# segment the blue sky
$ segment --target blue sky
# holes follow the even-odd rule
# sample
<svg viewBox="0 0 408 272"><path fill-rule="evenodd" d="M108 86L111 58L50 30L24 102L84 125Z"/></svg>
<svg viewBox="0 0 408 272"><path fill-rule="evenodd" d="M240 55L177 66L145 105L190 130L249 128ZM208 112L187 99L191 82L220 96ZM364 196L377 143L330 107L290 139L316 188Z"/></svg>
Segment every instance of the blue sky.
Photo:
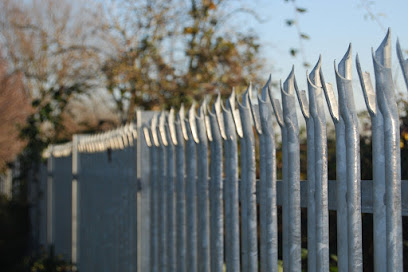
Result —
<svg viewBox="0 0 408 272"><path fill-rule="evenodd" d="M349 43L351 42L353 47L353 59L358 52L363 70L370 71L373 81L371 51L371 47L376 49L386 34L386 28L391 27L393 62L393 71L398 83L397 90L408 97L406 88L403 82L401 72L396 57L395 45L398 36L403 49L408 49L408 33L407 29L408 23L408 0L374 1L370 7L373 14L384 14L378 17L383 27L376 22L364 16L368 13L361 5L361 1L353 0L332 1L314 0L297 0L296 5L308 10L298 17L302 31L310 36L310 40L304 41L303 43L307 61L313 66L321 53L322 57L322 67L327 81L335 84L333 65L334 60L340 61L347 49ZM294 10L292 4L281 0L257 0L245 2L247 6L257 10L262 18L267 18L267 22L259 24L253 20L245 23L261 36L262 54L266 61L266 69L271 72L275 80L280 79L284 80L289 73L293 63L295 67L295 71L299 87L303 89L306 88L306 69L302 65L303 61L301 57L294 58L290 56L288 49L292 47L298 47L299 43L297 33L294 27L288 28L285 23L286 19L293 18ZM358 76L354 64L353 71L353 77L355 92L356 105L358 109L366 109L358 80Z"/></svg>

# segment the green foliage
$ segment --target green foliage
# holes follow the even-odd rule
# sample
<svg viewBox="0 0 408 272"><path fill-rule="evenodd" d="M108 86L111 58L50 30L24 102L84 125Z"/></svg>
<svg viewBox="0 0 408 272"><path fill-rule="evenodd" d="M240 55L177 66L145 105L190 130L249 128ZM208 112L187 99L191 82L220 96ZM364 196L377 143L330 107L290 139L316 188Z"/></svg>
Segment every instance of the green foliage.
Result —
<svg viewBox="0 0 408 272"><path fill-rule="evenodd" d="M190 104L193 99L199 100L208 94L213 94L219 91L223 94L228 94L233 86L242 89L251 81L256 81L258 72L262 66L259 54L260 43L256 34L231 26L230 19L237 11L229 14L228 7L232 1L224 0L215 2L206 0L181 2L177 0L167 1L154 0L155 9L150 9L150 4L146 4L133 0L124 0L122 3L124 8L119 10L124 18L134 18L131 29L116 23L116 31L123 34L123 40L118 42L120 54L114 55L106 60L103 70L106 76L108 84L108 89L112 95L123 120L133 118L133 110L136 104L146 109L168 109L173 106L178 108L181 103ZM143 24L143 18L139 14L151 19L150 24ZM133 9L126 9L127 5L137 7ZM252 15L257 14L252 11L247 12ZM173 24L168 22L178 22Z"/></svg>
<svg viewBox="0 0 408 272"><path fill-rule="evenodd" d="M48 255L45 251L38 256L26 260L26 263L29 268L29 272L69 272L74 271L75 266L63 259L61 255L55 256L53 247L50 247Z"/></svg>

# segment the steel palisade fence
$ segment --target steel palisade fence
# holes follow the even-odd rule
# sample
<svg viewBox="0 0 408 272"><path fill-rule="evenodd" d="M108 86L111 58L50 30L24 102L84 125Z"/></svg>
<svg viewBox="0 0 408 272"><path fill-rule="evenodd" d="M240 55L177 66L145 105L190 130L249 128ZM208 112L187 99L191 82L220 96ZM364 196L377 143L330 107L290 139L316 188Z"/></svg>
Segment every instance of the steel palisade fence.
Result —
<svg viewBox="0 0 408 272"><path fill-rule="evenodd" d="M329 210L337 210L337 237L338 271L363 271L362 236L362 213L373 213L374 271L403 271L402 215L408 216L408 182L401 179L399 116L391 72L391 40L389 31L376 51L372 53L375 75L375 89L371 83L370 74L362 71L357 54L356 63L359 79L372 124L373 181L360 181L359 125L354 102L352 82L352 50L351 45L338 65L334 65L338 94L336 99L332 85L325 82L320 59L307 78L308 93L299 90L293 69L281 87L282 102L273 97L271 77L255 99L250 85L239 102L234 90L224 104L219 95L211 107L207 98L202 102L197 113L195 102L186 113L182 105L177 115L174 110L159 113L138 111L136 125L130 124L113 131L95 135L76 135L71 143L52 146L43 154L48 158L47 170L42 169L41 176L45 179L46 203L43 244L54 245L57 252L72 260L81 271L189 271L278 271L278 252L282 253L284 271L301 271L301 207L307 207L307 247L308 271L329 271ZM336 141L336 181L328 181L328 155L325 100L335 127ZM307 139L307 181L300 181L299 127L296 110L296 96L306 123ZM278 123L282 142L282 181L277 181L276 134L272 119ZM398 40L397 53L408 88L408 60L404 60ZM278 248L278 206L282 206L282 248ZM259 156L259 180L256 179L256 156ZM259 154L256 154L256 134L259 141Z"/></svg>

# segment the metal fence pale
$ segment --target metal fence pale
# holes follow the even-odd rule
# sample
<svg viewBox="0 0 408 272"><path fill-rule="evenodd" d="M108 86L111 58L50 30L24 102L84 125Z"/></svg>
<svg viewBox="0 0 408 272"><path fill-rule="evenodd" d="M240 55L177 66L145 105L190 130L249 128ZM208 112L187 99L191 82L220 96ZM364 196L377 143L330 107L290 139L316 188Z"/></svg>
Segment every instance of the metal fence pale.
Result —
<svg viewBox="0 0 408 272"><path fill-rule="evenodd" d="M307 247L308 271L328 271L330 262L329 249L329 209L337 211L337 237L338 271L363 271L361 212L373 213L374 265L376 271L403 271L402 216L408 214L408 182L401 179L399 116L391 72L391 54L390 31L373 55L375 78L375 89L367 72L363 73L357 55L356 67L372 125L373 181L361 181L360 174L359 126L352 87L352 56L351 45L338 65L334 67L338 92L337 99L331 84L325 82L320 60L306 77L308 91L299 90L293 68L284 83L280 85L281 101L273 97L271 77L259 93L253 96L254 88L250 85L239 102L234 90L224 104L219 94L212 106L208 98L203 101L197 112L195 102L185 115L183 105L178 112L144 113L139 111L136 125L130 124L116 130L96 135L76 135L72 143L50 147L45 154L48 159L48 175L43 174L47 204L41 206L47 216L47 224L42 223L49 244L54 244L56 252L70 258L81 271L225 271L277 271L282 255L283 271L302 271L301 207L307 208ZM336 144L336 181L328 181L328 140L325 99L335 128ZM307 181L300 180L300 144L296 99L306 122L307 142ZM275 122L279 125L282 144L282 181L277 180L277 144ZM408 66L397 41L397 54L408 87ZM278 243L278 206L282 206L282 248ZM259 169L259 181L255 178Z"/></svg>

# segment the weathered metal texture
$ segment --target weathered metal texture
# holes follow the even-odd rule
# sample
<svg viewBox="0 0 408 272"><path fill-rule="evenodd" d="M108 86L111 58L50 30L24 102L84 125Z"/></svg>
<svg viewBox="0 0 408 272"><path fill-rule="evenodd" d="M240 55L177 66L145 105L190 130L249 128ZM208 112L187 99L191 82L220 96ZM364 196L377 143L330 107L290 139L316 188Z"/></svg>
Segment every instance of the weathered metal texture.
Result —
<svg viewBox="0 0 408 272"><path fill-rule="evenodd" d="M160 131L160 125L158 124L155 131L159 143L158 154L158 170L159 196L158 200L159 206L159 218L158 222L159 228L159 266L159 271L167 271L168 267L167 252L167 234L166 230L167 222L166 199L166 171L167 167L166 160L166 151L167 139L165 138L165 134ZM159 118L164 118L164 116L160 116Z"/></svg>
<svg viewBox="0 0 408 272"><path fill-rule="evenodd" d="M197 174L198 178L197 183L197 227L198 239L197 243L198 265L198 271L201 272L210 270L210 255L209 218L209 202L208 165L208 143L207 138L205 108L206 110L206 102L204 101L200 107L198 115L196 117L197 134L199 142L197 144L197 153L200 159L197 160Z"/></svg>
<svg viewBox="0 0 408 272"><path fill-rule="evenodd" d="M328 202L328 165L327 160L328 156L327 152L327 137L326 120L324 110L324 104L323 91L321 85L320 75L321 65L321 61L320 57L318 62L312 71L307 77L308 81L309 103L309 111L310 115L313 119L314 125L314 151L315 193L315 201L316 221L315 225L316 233L316 271L329 271L329 225Z"/></svg>
<svg viewBox="0 0 408 272"><path fill-rule="evenodd" d="M262 93L258 96L259 120L256 112L256 108L251 102L251 108L253 112L254 122L260 141L260 181L259 188L260 186L259 198L261 237L260 243L261 255L261 271L278 271L278 228L277 217L276 194L276 154L274 132L272 118L272 106L268 97L268 91L271 87L271 76L268 80L262 89Z"/></svg>
<svg viewBox="0 0 408 272"><path fill-rule="evenodd" d="M295 83L294 68L291 72L281 88L284 128L283 137L286 137L286 148L282 151L286 158L288 166L286 169L287 185L284 186L284 193L288 199L288 218L288 244L287 267L288 271L301 271L301 229L300 222L301 218L300 207L300 161L299 138L299 130L296 112Z"/></svg>
<svg viewBox="0 0 408 272"><path fill-rule="evenodd" d="M306 95L306 91L302 90L301 93L298 88L295 88L299 102L301 111L304 117L306 122L307 140L307 172L308 186L307 195L308 199L307 208L307 227L308 261L308 271L316 271L316 253L317 249L316 236L316 211L315 188L315 137L314 120L309 111L309 106L308 101Z"/></svg>
<svg viewBox="0 0 408 272"><path fill-rule="evenodd" d="M249 96L251 92L251 84L243 95L242 100L242 104L238 102L238 106L242 123L243 139L246 159L246 165L245 169L241 169L241 171L245 171L242 180L241 186L244 187L245 194L244 199L246 203L246 207L243 206L242 213L246 213L246 220L245 222L247 235L246 239L247 244L247 248L242 251L246 254L242 257L247 259L247 267L243 267L243 271L258 271L258 259L257 236L257 220L256 197L256 176L255 153L255 141L251 121L251 114L249 104Z"/></svg>
<svg viewBox="0 0 408 272"><path fill-rule="evenodd" d="M373 168L373 206L374 228L374 266L376 271L402 271L401 210L400 158L399 139L399 128L398 115L394 93L394 87L392 81L391 68L391 54L390 33L389 31L373 57L376 82L376 91L372 85L369 73L361 71L358 55L356 59L359 76L366 104L371 117L372 124ZM398 43L396 51L401 51ZM401 62L402 54L398 53Z"/></svg>
<svg viewBox="0 0 408 272"><path fill-rule="evenodd" d="M295 84L295 87L302 113L306 121L307 129L307 139L308 151L307 155L308 169L308 266L308 271L327 271L329 268L329 240L328 233L329 229L328 222L328 195L327 142L326 121L323 106L323 93L320 80L321 58L320 58L313 70L307 77L308 82L309 104L307 100L305 91L300 92Z"/></svg>
<svg viewBox="0 0 408 272"><path fill-rule="evenodd" d="M80 189L79 178L81 170L80 165L80 153L78 149L79 135L74 135L73 138L72 163L72 183L71 188L72 192L71 205L72 210L71 231L71 258L72 262L76 267L79 271L80 267L80 220L80 196L81 198Z"/></svg>
<svg viewBox="0 0 408 272"><path fill-rule="evenodd" d="M177 268L176 271L182 272L186 271L186 205L186 200L184 176L184 171L185 167L184 162L184 137L186 133L186 129L184 121L184 109L183 104L180 109L176 119L174 123L175 136L176 142L174 143L176 146L176 224L177 228L176 251L176 264Z"/></svg>
<svg viewBox="0 0 408 272"><path fill-rule="evenodd" d="M386 209L387 213L386 217L387 223L387 256L389 260L387 264L388 271L403 271L402 246L401 191L401 173L400 150L399 118L391 70L391 53L390 34L389 32L383 42L377 50L375 56L373 56L376 79L376 89L380 111L382 111L384 118L385 173L387 182L386 185Z"/></svg>
<svg viewBox="0 0 408 272"><path fill-rule="evenodd" d="M408 59L404 59L403 53L400 46L399 40L397 39L396 47L397 49L397 54L401 68L406 85L407 89L408 87Z"/></svg>
<svg viewBox="0 0 408 272"><path fill-rule="evenodd" d="M160 130L164 129L163 134L163 139L165 136L167 140L166 153L166 168L166 184L165 188L166 192L166 211L167 215L166 228L167 233L166 235L167 243L166 248L167 254L168 270L166 271L172 272L176 271L176 239L175 216L175 184L175 148L174 146L177 141L174 128L174 113L175 112L171 111L172 115L169 114L165 120L163 117L163 123L158 125ZM164 117L164 114L161 115Z"/></svg>
<svg viewBox="0 0 408 272"><path fill-rule="evenodd" d="M272 92L272 88L268 89L270 99L275 115L277 122L281 129L282 151L282 194L284 195L282 203L282 229L286 231L282 231L282 247L283 267L284 271L289 271L289 263L288 259L289 255L289 231L287 231L289 226L289 217L288 196L288 163L287 152L283 152L287 149L287 130L285 126L283 118L283 114L280 101L274 98Z"/></svg>
<svg viewBox="0 0 408 272"><path fill-rule="evenodd" d="M159 192L157 176L158 170L158 159L157 155L158 149L158 139L154 139L152 131L156 129L155 127L155 123L151 121L151 129L147 126L143 126L143 133L147 144L150 150L150 165L151 169L150 174L150 206L151 204L150 211L150 239L151 243L150 250L150 271L157 272L159 268L158 266L159 262L159 242L158 238L159 234L158 223L159 218L158 215L158 192Z"/></svg>
<svg viewBox="0 0 408 272"><path fill-rule="evenodd" d="M360 164L358 119L355 108L351 77L352 72L351 67L352 62L351 53L351 44L348 50L338 66L338 71L335 65L336 80L339 97L339 112L345 124L345 129L347 180L347 209L348 219L347 223L348 233L348 271L362 271L362 236L361 213L361 193Z"/></svg>
<svg viewBox="0 0 408 272"><path fill-rule="evenodd" d="M362 72L358 56L357 54L356 59L356 65L367 108L371 118L372 128L372 147L373 169L373 205L374 253L374 263L375 271L386 271L387 267L387 249L384 245L386 244L386 235L383 234L386 232L386 208L384 199L385 197L385 167L384 144L384 129L383 116L378 108L378 104L376 100L376 95L370 79L370 74L367 72Z"/></svg>
<svg viewBox="0 0 408 272"><path fill-rule="evenodd" d="M211 259L211 271L219 272L223 272L224 256L224 245L223 228L224 224L223 203L223 180L222 176L223 162L222 138L221 134L225 135L224 131L222 115L221 114L221 100L219 94L213 106L213 112L210 108L208 111L211 137L209 137L211 144L211 174L210 181L211 185L210 200L211 204L210 209L210 218L211 224L210 237Z"/></svg>
<svg viewBox="0 0 408 272"><path fill-rule="evenodd" d="M143 127L145 138L147 143L150 148L150 155L151 171L150 173L151 199L151 238L150 270L153 272L159 271L159 205L160 205L159 201L160 183L159 185L158 174L159 171L158 166L158 158L159 144L156 132L155 134L157 123L157 119L153 118L151 122L150 127Z"/></svg>
<svg viewBox="0 0 408 272"><path fill-rule="evenodd" d="M384 144L385 164L386 192L385 196L386 206L386 217L387 257L388 258L387 267L388 271L403 271L402 246L401 191L401 174L399 121L398 109L396 101L391 69L391 36L389 30L386 37L373 55L373 59L376 83L376 92L378 107L383 116L384 126Z"/></svg>
<svg viewBox="0 0 408 272"><path fill-rule="evenodd" d="M266 249L267 245L266 234L266 221L263 219L266 219L266 204L265 193L266 193L264 189L266 180L266 166L265 168L266 160L266 151L264 147L265 145L265 138L262 132L262 128L260 123L260 119L259 106L258 100L254 100L250 95L249 99L251 111L252 114L254 127L259 139L259 171L260 179L258 184L257 184L260 189L257 200L259 204L259 208L260 220L259 219L260 227L260 247L259 245L260 253L260 271L266 271L267 256Z"/></svg>
<svg viewBox="0 0 408 272"><path fill-rule="evenodd" d="M240 166L241 176L239 184L239 192L241 217L241 227L240 231L241 241L241 267L242 271L249 271L248 244L248 213L246 212L248 209L248 203L246 195L247 188L246 187L245 182L248 178L247 150L246 146L247 144L243 137L243 129L240 115L240 111L235 110L234 107L231 110L233 116L237 134L239 138L240 148L239 155L240 153ZM233 103L235 104L237 100Z"/></svg>
<svg viewBox="0 0 408 272"><path fill-rule="evenodd" d="M337 243L338 265L338 271L348 271L348 228L343 226L348 226L347 199L347 172L346 149L345 123L339 112L339 108L335 97L333 88L331 84L325 82L322 70L320 70L320 78L326 99L331 117L335 125L336 141L336 197L337 201L336 205L337 215L337 222L342 222L342 224L337 224Z"/></svg>
<svg viewBox="0 0 408 272"><path fill-rule="evenodd" d="M58 251L68 248L79 269L101 271L107 268L114 271L137 270L162 271L222 271L225 252L226 271L258 271L257 203L259 205L260 239L260 271L273 271L278 270L277 205L283 205L283 255L285 271L300 271L300 206L308 208L308 271L327 271L329 267L328 234L328 210L337 210L338 271L362 271L361 212L374 213L374 266L376 271L403 271L401 215L408 215L408 181L401 181L398 113L392 80L390 36L389 32L373 56L376 86L374 91L368 72L363 74L357 57L357 70L372 123L373 159L373 181L360 181L358 122L354 104L351 83L351 46L335 71L339 99L337 104L332 86L325 83L319 61L307 78L309 95L298 90L293 70L281 88L283 112L279 101L272 97L272 87L270 78L256 101L250 99L251 85L244 95L238 111L235 107L236 98L233 92L224 109L219 98L206 116L207 102L203 103L197 117L193 105L185 121L183 108L176 119L172 109L169 115L161 114L159 120L154 118L149 126L137 127L137 132L146 136L135 144L136 136L131 125L102 134L81 136L76 134L72 143L47 151L53 176L49 186L48 243L55 242ZM336 130L337 181L327 181L327 144L326 123L323 107L323 89ZM70 243L60 236L63 223L53 221L64 216L59 210L64 204L61 179L57 182L55 172L67 176L72 174L72 213L69 224L72 228ZM308 163L308 181L300 182L299 171L299 137L294 98L295 90L307 125ZM282 132L283 166L283 182L276 181L276 155L272 120L272 107ZM255 180L255 140L252 123L259 137L260 181ZM408 60L403 59L401 49L397 41L397 53L407 85ZM62 173L62 162L72 153L71 171ZM240 137L241 184L238 178L238 148L236 135ZM210 145L210 180L208 173L208 140ZM225 180L221 179L225 164ZM140 187L136 187L135 173ZM241 209L241 230L240 225L239 209ZM146 159L140 164L140 158Z"/></svg>
<svg viewBox="0 0 408 272"><path fill-rule="evenodd" d="M224 190L225 216L225 246L226 268L227 272L240 272L240 247L239 224L239 211L238 166L238 149L236 132L234 123L233 112L235 109L235 94L233 90L231 95L226 102L226 108L222 107L223 118L225 129L224 145L225 149L225 180L223 188Z"/></svg>
<svg viewBox="0 0 408 272"><path fill-rule="evenodd" d="M186 241L187 261L186 263L187 271L197 271L198 267L197 260L198 256L197 255L197 159L196 144L199 143L197 132L195 116L195 102L193 104L188 112L188 119L184 120L186 127L186 133L184 136L186 143L186 150L185 154L186 158L186 207Z"/></svg>

